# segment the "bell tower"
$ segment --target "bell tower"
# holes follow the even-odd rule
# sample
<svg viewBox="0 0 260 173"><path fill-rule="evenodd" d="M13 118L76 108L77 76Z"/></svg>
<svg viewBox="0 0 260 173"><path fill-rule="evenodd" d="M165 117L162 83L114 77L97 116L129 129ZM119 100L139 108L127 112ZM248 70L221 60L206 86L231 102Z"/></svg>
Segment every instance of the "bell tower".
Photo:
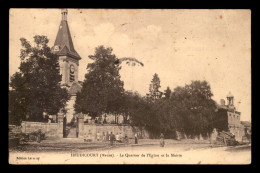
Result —
<svg viewBox="0 0 260 173"><path fill-rule="evenodd" d="M62 9L61 12L61 23L60 23L58 31L54 45L51 49L53 53L57 54L59 57L60 75L61 73L62 77L61 86L65 87L70 95L70 99L67 103L65 108L67 111L66 115L67 123L70 123L73 118L75 114L74 108L73 106L75 103L76 97L76 93L80 91L82 87L78 80L78 73L79 61L81 58L75 49L72 40L67 20L68 10L66 9Z"/></svg>
<svg viewBox="0 0 260 173"><path fill-rule="evenodd" d="M59 56L60 73L62 76L62 80L61 85L66 86L68 87L72 85L73 82L78 82L78 71L79 61L81 58L74 48L74 47L67 20L68 10L66 9L62 9L61 12L62 19L61 20L55 42L53 48L52 46L52 51Z"/></svg>
<svg viewBox="0 0 260 173"><path fill-rule="evenodd" d="M228 95L227 94L228 107L233 108L234 108L234 97L231 93L230 91Z"/></svg>

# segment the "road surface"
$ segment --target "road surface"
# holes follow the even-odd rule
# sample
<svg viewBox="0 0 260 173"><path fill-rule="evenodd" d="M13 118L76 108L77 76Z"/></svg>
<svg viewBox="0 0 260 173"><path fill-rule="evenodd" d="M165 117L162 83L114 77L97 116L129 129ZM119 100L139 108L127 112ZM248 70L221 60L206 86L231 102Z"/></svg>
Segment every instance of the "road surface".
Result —
<svg viewBox="0 0 260 173"><path fill-rule="evenodd" d="M205 142L187 141L180 141L170 140L166 141L165 147L160 147L158 140L150 140L152 141L141 142L137 145L132 144L126 145L122 144L118 144L111 146L107 143L94 143L90 144L67 141L65 142L52 143L44 142L40 144L34 143L20 149L10 150L9 157L9 162L12 164L251 164L251 145L238 146L234 147L211 147L209 143Z"/></svg>

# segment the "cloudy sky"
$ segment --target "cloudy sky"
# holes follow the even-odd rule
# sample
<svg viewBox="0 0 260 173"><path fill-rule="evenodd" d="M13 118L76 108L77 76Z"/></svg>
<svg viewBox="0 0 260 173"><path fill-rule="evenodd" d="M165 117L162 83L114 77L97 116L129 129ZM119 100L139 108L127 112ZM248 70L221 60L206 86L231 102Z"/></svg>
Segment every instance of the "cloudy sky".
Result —
<svg viewBox="0 0 260 173"><path fill-rule="evenodd" d="M95 47L102 45L112 47L117 57L134 57L144 63L144 67L140 66L131 67L133 66L122 65L121 73L121 77L125 84L125 89L138 91L142 95L148 93L150 82L154 73L158 74L161 80L162 92L168 85L172 90L178 86L183 86L190 83L193 80L206 80L210 83L212 91L214 95L213 99L219 103L221 98L225 98L230 91L235 97L235 105L242 114L241 120L251 120L251 14L249 10L136 10L72 9L68 9L68 22L74 45L76 50L82 58L79 67L79 80L84 80L87 64L91 62L87 55L93 55ZM19 59L19 55L21 47L19 39L23 37L31 41L34 35L45 35L50 39L49 46L53 46L61 19L61 9L10 9L10 21L9 48L10 75L14 74L18 69L20 63Z"/></svg>

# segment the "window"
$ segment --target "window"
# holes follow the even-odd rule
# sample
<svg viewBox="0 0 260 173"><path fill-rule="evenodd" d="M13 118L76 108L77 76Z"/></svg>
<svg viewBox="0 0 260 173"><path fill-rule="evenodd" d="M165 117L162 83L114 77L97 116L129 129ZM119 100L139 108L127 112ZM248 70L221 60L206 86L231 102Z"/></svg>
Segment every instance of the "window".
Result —
<svg viewBox="0 0 260 173"><path fill-rule="evenodd" d="M70 67L70 82L73 82L75 79L74 74L75 68L73 64L71 64Z"/></svg>

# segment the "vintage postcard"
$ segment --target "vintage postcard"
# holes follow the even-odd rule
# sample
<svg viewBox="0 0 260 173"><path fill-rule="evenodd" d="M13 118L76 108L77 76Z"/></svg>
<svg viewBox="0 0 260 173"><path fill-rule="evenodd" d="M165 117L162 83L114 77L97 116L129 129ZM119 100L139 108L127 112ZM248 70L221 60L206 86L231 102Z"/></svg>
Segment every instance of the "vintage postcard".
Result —
<svg viewBox="0 0 260 173"><path fill-rule="evenodd" d="M9 153L9 164L205 164L251 164L251 10L205 9L83 9L20 9L12 8L9 12Z"/></svg>

